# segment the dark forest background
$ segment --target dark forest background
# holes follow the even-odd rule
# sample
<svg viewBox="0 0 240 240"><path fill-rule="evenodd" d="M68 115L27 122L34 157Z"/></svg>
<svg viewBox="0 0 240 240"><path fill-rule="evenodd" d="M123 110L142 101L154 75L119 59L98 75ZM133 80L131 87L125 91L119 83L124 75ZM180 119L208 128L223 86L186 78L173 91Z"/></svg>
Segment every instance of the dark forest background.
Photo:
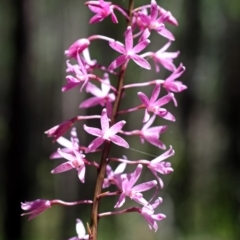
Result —
<svg viewBox="0 0 240 240"><path fill-rule="evenodd" d="M175 170L173 174L164 177L165 187L161 194L165 201L157 211L167 214L167 219L159 223L158 233L150 232L144 219L134 214L105 218L100 225L100 239L131 240L135 239L188 240L240 240L240 234L240 16L240 0L169 0L159 2L164 9L169 9L179 22L179 27L169 27L177 38L171 47L172 51L181 50L178 62L183 62L187 69L181 80L188 86L188 90L176 96L180 107L171 110L177 115L177 122L169 125L169 131L163 135L163 141L168 145L172 144L177 154L170 159ZM0 102L0 202L1 209L0 220L0 240L50 240L65 239L75 235L75 219L79 216L85 223L89 221L90 206L67 208L56 206L29 222L26 217L21 217L20 202L39 198L52 199L62 199L68 201L92 197L95 170L87 173L87 185L79 184L75 171L57 175L49 174L56 164L47 158L58 146L45 136L43 132L53 126L80 113L78 106L85 96L77 91L61 92L61 87L65 81L65 58L63 52L76 40L98 32L121 40L126 22L122 19L117 27L108 19L99 24L89 26L88 22L92 14L84 5L84 0L57 1L53 0L2 0L0 6L0 71L1 75ZM107 47L100 42L95 44L91 50L92 57L108 65L113 57ZM128 81L135 82L149 80L149 74L132 64L128 72ZM139 143L138 139L134 139L133 147L158 156L161 150L147 146L143 148ZM101 204L104 211L110 211L117 200L110 198ZM155 50L159 49L163 40L155 35L152 40ZM123 152L134 159L138 158L137 152ZM128 0L115 1L127 8ZM137 0L136 5L147 4L151 1ZM82 143L90 142L78 131ZM96 108L88 111L92 113L101 109ZM135 101L126 94L127 101ZM133 125L135 120L129 117Z"/></svg>

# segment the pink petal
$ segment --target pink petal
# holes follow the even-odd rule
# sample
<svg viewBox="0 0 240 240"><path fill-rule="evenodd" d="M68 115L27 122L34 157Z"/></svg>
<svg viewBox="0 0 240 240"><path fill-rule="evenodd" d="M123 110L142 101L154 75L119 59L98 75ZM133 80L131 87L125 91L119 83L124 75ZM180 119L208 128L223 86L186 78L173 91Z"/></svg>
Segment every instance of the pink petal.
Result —
<svg viewBox="0 0 240 240"><path fill-rule="evenodd" d="M164 153L159 156L151 161L151 163L158 163L174 155L175 153L175 152L172 147L171 145L169 149L170 150L168 150Z"/></svg>
<svg viewBox="0 0 240 240"><path fill-rule="evenodd" d="M147 109L146 108L143 120L143 123L145 123L149 120L150 116Z"/></svg>
<svg viewBox="0 0 240 240"><path fill-rule="evenodd" d="M102 11L100 7L89 5L88 4L88 8L93 12L96 13L96 14L101 12Z"/></svg>
<svg viewBox="0 0 240 240"><path fill-rule="evenodd" d="M103 76L104 83L101 84L102 93L101 91L101 93L105 96L108 94L111 88L110 89L110 85L111 87L110 82L109 76L106 72Z"/></svg>
<svg viewBox="0 0 240 240"><path fill-rule="evenodd" d="M89 23L92 24L100 22L105 18L101 15L98 14L94 16L90 19Z"/></svg>
<svg viewBox="0 0 240 240"><path fill-rule="evenodd" d="M118 22L117 18L113 11L112 10L111 19L113 23L117 24Z"/></svg>
<svg viewBox="0 0 240 240"><path fill-rule="evenodd" d="M80 53L90 45L90 41L88 39L82 38L84 39L80 39L73 43L68 49L68 50L65 51L65 55L70 58L76 58L77 54L79 54Z"/></svg>
<svg viewBox="0 0 240 240"><path fill-rule="evenodd" d="M54 174L60 173L73 169L74 167L71 162L66 162L62 164L52 170L51 173Z"/></svg>
<svg viewBox="0 0 240 240"><path fill-rule="evenodd" d="M158 83L156 83L156 84L153 91L150 99L150 103L154 103L154 105L157 105L155 102L157 99L160 93L161 87L162 86Z"/></svg>
<svg viewBox="0 0 240 240"><path fill-rule="evenodd" d="M139 56L135 54L130 56L133 61L141 67L146 69L149 70L151 69L151 67L147 60L146 60L142 57Z"/></svg>
<svg viewBox="0 0 240 240"><path fill-rule="evenodd" d="M171 121L175 122L173 121L177 120L175 118L171 113L167 111L167 113L163 115L158 115L165 119Z"/></svg>
<svg viewBox="0 0 240 240"><path fill-rule="evenodd" d="M112 136L119 132L126 123L127 122L123 120L121 121L120 121L115 124L111 126L109 130L111 133L110 135Z"/></svg>
<svg viewBox="0 0 240 240"><path fill-rule="evenodd" d="M156 186L157 185L157 181L156 180L152 180L152 181L145 182L141 184L137 185L132 188L133 191L140 192L146 191Z"/></svg>
<svg viewBox="0 0 240 240"><path fill-rule="evenodd" d="M131 26L128 26L126 31L125 34L125 46L126 52L131 51L133 48L133 38Z"/></svg>
<svg viewBox="0 0 240 240"><path fill-rule="evenodd" d="M61 157L66 159L70 161L74 161L76 158L76 157L69 153L64 152L60 149L58 149L58 152Z"/></svg>
<svg viewBox="0 0 240 240"><path fill-rule="evenodd" d="M147 26L149 24L150 20L150 18L145 14L141 12L138 12L138 17L139 17L141 22L143 22L141 24L145 26Z"/></svg>
<svg viewBox="0 0 240 240"><path fill-rule="evenodd" d="M150 126L151 126L154 121L156 117L156 115L153 115L149 121L143 126L141 130L143 133L144 136L145 132L146 131L147 131Z"/></svg>
<svg viewBox="0 0 240 240"><path fill-rule="evenodd" d="M102 110L101 119L100 118L101 123L102 133L104 134L105 132L109 130L109 122L107 114L107 110L105 108Z"/></svg>
<svg viewBox="0 0 240 240"><path fill-rule="evenodd" d="M95 136L100 137L102 136L102 130L101 130L97 128L89 127L85 125L83 125L84 130L88 133Z"/></svg>
<svg viewBox="0 0 240 240"><path fill-rule="evenodd" d="M160 106L158 107L165 105L171 101L171 99L172 101L174 96L173 93L170 93L164 96L154 103L155 106Z"/></svg>
<svg viewBox="0 0 240 240"><path fill-rule="evenodd" d="M91 152L95 150L102 144L103 144L104 141L105 140L100 137L98 137L92 141L89 145L85 152L87 152L85 153Z"/></svg>
<svg viewBox="0 0 240 240"><path fill-rule="evenodd" d="M120 55L122 56L117 57L110 65L108 68L109 71L113 70L117 68L123 64L127 61L127 59L125 55Z"/></svg>
<svg viewBox="0 0 240 240"><path fill-rule="evenodd" d="M129 144L122 138L116 135L112 136L110 136L109 139L114 143L119 146L126 148L129 148Z"/></svg>
<svg viewBox="0 0 240 240"><path fill-rule="evenodd" d="M174 63L173 63L171 59L164 59L160 61L160 62L164 68L172 72L175 71L176 68Z"/></svg>
<svg viewBox="0 0 240 240"><path fill-rule="evenodd" d="M163 219L167 217L163 214L155 214L157 215L152 215L152 218L158 221L162 220Z"/></svg>
<svg viewBox="0 0 240 240"><path fill-rule="evenodd" d="M165 144L159 140L159 139L154 136L145 136L145 140L147 141L153 145L161 149L165 150L166 148Z"/></svg>
<svg viewBox="0 0 240 240"><path fill-rule="evenodd" d="M125 194L121 193L120 197L119 197L118 201L114 207L115 208L120 208L124 203L126 198Z"/></svg>
<svg viewBox="0 0 240 240"><path fill-rule="evenodd" d="M145 206L151 207L151 206L146 199L144 199L141 193L137 193L135 194L130 198L140 204L141 204Z"/></svg>
<svg viewBox="0 0 240 240"><path fill-rule="evenodd" d="M135 170L131 175L131 178L128 184L129 188L130 188L136 183L140 176L142 171L143 166L140 164L138 164Z"/></svg>
<svg viewBox="0 0 240 240"><path fill-rule="evenodd" d="M78 176L81 182L84 183L85 179L85 174L86 168L84 164L83 163L78 171Z"/></svg>
<svg viewBox="0 0 240 240"><path fill-rule="evenodd" d="M101 104L103 99L102 99L98 97L92 97L88 99L87 99L81 103L79 107L82 108L87 108L95 106L99 104Z"/></svg>
<svg viewBox="0 0 240 240"><path fill-rule="evenodd" d="M147 107L149 104L149 100L147 96L143 93L142 92L138 92L138 95L142 103Z"/></svg>
<svg viewBox="0 0 240 240"><path fill-rule="evenodd" d="M147 27L143 32L140 38L139 37L139 42L141 42L147 39L147 37L148 39L151 33Z"/></svg>
<svg viewBox="0 0 240 240"><path fill-rule="evenodd" d="M117 41L109 41L109 46L115 50L116 51L122 54L125 54L126 52L126 50L123 44Z"/></svg>
<svg viewBox="0 0 240 240"><path fill-rule="evenodd" d="M86 92L90 93L97 97L102 97L103 95L101 89L100 89L95 85L90 82L89 81L86 87Z"/></svg>
<svg viewBox="0 0 240 240"><path fill-rule="evenodd" d="M61 145L67 148L71 149L72 147L72 142L67 139L63 137L59 137L56 141Z"/></svg>
<svg viewBox="0 0 240 240"><path fill-rule="evenodd" d="M157 18L158 13L158 9L157 4L155 0L152 0L151 3L151 21L155 21Z"/></svg>
<svg viewBox="0 0 240 240"><path fill-rule="evenodd" d="M156 31L158 32L158 33L164 37L170 40L170 41L174 41L175 39L174 35L168 30L166 28L162 28Z"/></svg>
<svg viewBox="0 0 240 240"><path fill-rule="evenodd" d="M132 49L134 53L138 53L147 47L147 46L150 42L150 40L148 39L146 39L140 42Z"/></svg>

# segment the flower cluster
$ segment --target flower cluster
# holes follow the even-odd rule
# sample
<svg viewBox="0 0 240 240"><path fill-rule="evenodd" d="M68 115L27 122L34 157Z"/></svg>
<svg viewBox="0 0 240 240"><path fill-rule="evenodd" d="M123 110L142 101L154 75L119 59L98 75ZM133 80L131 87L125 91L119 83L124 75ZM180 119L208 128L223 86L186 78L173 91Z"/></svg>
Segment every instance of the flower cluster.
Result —
<svg viewBox="0 0 240 240"><path fill-rule="evenodd" d="M166 24L178 25L177 21L170 12L159 6L155 0L151 0L151 3L128 11L123 8L108 1L99 0L97 1L87 1L85 4L94 14L89 23L99 23L109 16L114 24L119 23L114 11L119 12L129 23L124 33L124 44L110 37L99 35L95 35L80 39L73 43L65 52L67 58L66 83L62 88L63 93L74 88L79 88L81 92L85 91L93 96L80 103L79 108L90 108L98 105L102 108L98 115L76 116L58 125L45 132L49 137L53 137L62 147L52 154L49 158L54 159L62 158L67 160L52 170L52 175L75 169L81 183L85 183L85 174L89 166L97 168L96 185L93 200L78 201L71 203L67 203L60 200L38 200L22 203L22 209L28 212L22 215L30 215L30 220L55 204L68 206L80 204L92 204L91 223L87 235L82 220L77 219L76 227L78 236L69 239L91 239L96 240L98 220L102 217L131 212L137 212L146 220L150 228L156 231L158 227L157 222L165 218L165 214L153 212L161 204L162 198L156 196L164 186L161 176L173 172L172 164L166 160L175 154L171 145L168 150L166 146L160 139L161 134L167 130L167 125L153 126L156 118L161 118L165 121L175 121L174 115L167 110L166 106L170 101L177 107L177 101L174 94L182 91L188 88L178 79L186 69L181 63L177 68L173 62L180 52L165 52L175 39L174 35L166 28ZM160 149L166 151L154 159L150 160L143 159L137 160L131 160L117 156L109 156L110 149L112 144L125 148L130 148L129 143L123 138L127 136L139 136L142 145L147 142ZM146 79L146 82L138 83L124 84L124 74L130 60L142 68L148 70L152 69L151 62L155 65L157 75L163 67L170 72L168 79ZM94 40L107 41L110 48L120 54L116 59L110 60L108 66L104 66L97 61L91 59L89 50ZM136 96L139 100L139 105L123 110L119 110L122 98L128 95L128 88L139 88L152 85L153 90L150 96L140 90ZM97 128L84 124L81 131L97 137L86 146L81 146L74 123L78 121L83 121L99 118L101 128ZM144 109L145 113L139 124L139 129L124 131L126 120L117 121L117 116L130 113ZM166 39L166 44L156 52L149 51L142 53L150 43L150 38L153 30ZM99 203L102 197L120 195L114 207L109 212L103 213L98 212ZM150 170L153 180L137 184L144 166ZM101 161L95 162L88 160L88 155L97 151L102 153ZM135 202L138 206L129 208L116 210L123 207L127 198ZM143 193L152 189L153 195L149 201ZM104 192L110 185L115 185L116 192ZM136 164L135 170L129 173L126 167L131 164ZM119 162L118 167L113 171L111 166L111 162ZM70 140L62 136L70 129ZM118 77L118 84L113 82Z"/></svg>

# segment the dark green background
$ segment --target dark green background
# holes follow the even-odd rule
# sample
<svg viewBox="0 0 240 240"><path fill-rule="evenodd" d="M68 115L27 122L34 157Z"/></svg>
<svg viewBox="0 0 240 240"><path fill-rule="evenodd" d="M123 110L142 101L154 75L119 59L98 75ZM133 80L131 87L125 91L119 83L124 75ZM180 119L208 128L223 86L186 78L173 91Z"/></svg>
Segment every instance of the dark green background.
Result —
<svg viewBox="0 0 240 240"><path fill-rule="evenodd" d="M156 210L167 215L167 219L161 222L157 233L150 232L144 219L136 214L131 214L107 218L100 222L99 239L134 240L148 239L175 240L240 240L240 217L239 213L240 203L240 82L240 0L166 0L160 2L162 7L170 10L179 22L179 28L169 27L177 38L171 47L172 51L180 50L181 54L177 62L183 62L187 69L181 80L188 86L188 90L176 95L180 106L176 110L170 103L169 108L177 117L177 123L170 123L168 132L163 135L163 141L168 145L173 145L176 155L170 159L175 170L173 174L164 177L165 187L160 194L164 199L164 203ZM86 96L77 90L61 93L60 89L65 81L65 63L64 50L77 39L97 33L123 40L122 36L126 23L118 13L119 25L113 25L109 18L102 23L91 26L87 24L92 14L84 5L82 0L57 1L53 0L2 0L0 7L0 71L1 75L0 100L0 202L1 206L0 223L0 240L46 240L65 239L75 235L75 219L79 216L85 223L89 221L90 206L66 208L56 206L29 222L26 217L21 217L20 202L40 198L52 199L57 198L70 201L92 197L95 173L94 169L87 169L86 184L82 185L78 180L75 171L57 175L49 174L56 164L47 158L57 147L42 132L64 120L80 114L100 114L100 107L84 111L77 107ZM137 82L166 77L168 73L163 71L158 75L144 71L133 63L129 66L126 82ZM112 52L104 41L92 43L91 55L107 66L118 54ZM155 155L161 154L160 150L147 145L141 146L138 138L132 138L130 142L133 148ZM122 104L122 109L139 104L139 100L129 89ZM152 158L129 150L120 151L117 147L112 150L112 157L116 152L127 155L129 159ZM158 50L164 42L163 38L154 33L152 37L152 50ZM138 114L128 116L128 129L135 128L137 120L142 118L143 111ZM116 201L111 197L103 201L102 211L111 211ZM86 146L90 140L78 124L78 132L81 142ZM151 94L152 88L136 90ZM152 179L147 170L142 179ZM121 0L117 2L126 7L129 2ZM146 4L150 2L137 0L136 5ZM91 158L96 161L100 158L95 155ZM158 120L158 124L167 124L162 120Z"/></svg>

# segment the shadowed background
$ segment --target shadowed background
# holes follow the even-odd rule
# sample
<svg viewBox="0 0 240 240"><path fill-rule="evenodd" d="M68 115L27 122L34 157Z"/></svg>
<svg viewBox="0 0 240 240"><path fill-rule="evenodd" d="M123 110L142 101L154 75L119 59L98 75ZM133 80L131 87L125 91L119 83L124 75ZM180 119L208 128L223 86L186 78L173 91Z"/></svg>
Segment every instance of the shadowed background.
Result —
<svg viewBox="0 0 240 240"><path fill-rule="evenodd" d="M210 240L240 240L240 162L240 40L240 2L236 0L170 0L158 2L178 19L179 27L168 26L176 36L176 40L171 47L172 51L180 50L181 54L177 61L183 63L187 69L181 79L188 87L187 91L177 95L179 106L176 110L171 104L167 107L177 116L177 122L173 124L159 119L158 124L169 124L169 129L161 138L167 146L172 145L176 152L175 156L170 159L175 172L164 177L165 187L160 193L164 200L163 204L155 211L167 214L167 219L159 223L158 233L150 232L144 219L136 213L102 219L100 223L99 239L115 239ZM53 126L76 115L91 114L99 114L101 110L97 107L85 111L78 108L79 103L87 96L77 90L61 93L61 87L65 81L65 59L63 52L77 39L98 33L123 40L122 34L127 24L118 13L119 25L112 24L109 18L101 23L94 25L87 24L92 14L84 5L83 0L56 1L39 0L35 1L27 0L3 0L0 6L0 67L1 77L0 100L0 202L1 206L0 223L0 240L50 240L66 239L75 235L75 219L79 217L85 222L89 222L90 206L78 206L69 208L56 206L45 212L29 223L26 217L21 217L20 202L41 198L71 201L93 197L95 169L87 169L85 185L80 183L74 170L58 175L51 175L50 171L58 164L48 159L49 155L59 147L42 133ZM169 73L163 71L158 75L144 71L134 64L129 65L126 82L137 82L166 77ZM99 41L91 45L91 56L107 66L117 54L110 50L105 42ZM141 146L138 138L129 139L133 148L158 156L163 152L148 145ZM112 155L118 150L118 156L125 154L130 159L153 159L135 151L113 148ZM117 200L110 197L102 201L101 211L111 211ZM128 108L129 101L134 106L140 103L138 98L133 98L130 90L126 94L122 109ZM136 120L143 118L143 111L135 115L128 115L128 129L136 128ZM83 145L87 145L91 139L81 129L82 124L77 124L79 137ZM152 49L158 50L165 41L154 33L152 39ZM128 0L114 1L127 8ZM136 7L151 1L136 0ZM150 94L152 87L138 90ZM142 175L143 180L152 178L147 172ZM91 155L93 161L99 159L99 155ZM87 125L99 125L98 121L93 121Z"/></svg>

